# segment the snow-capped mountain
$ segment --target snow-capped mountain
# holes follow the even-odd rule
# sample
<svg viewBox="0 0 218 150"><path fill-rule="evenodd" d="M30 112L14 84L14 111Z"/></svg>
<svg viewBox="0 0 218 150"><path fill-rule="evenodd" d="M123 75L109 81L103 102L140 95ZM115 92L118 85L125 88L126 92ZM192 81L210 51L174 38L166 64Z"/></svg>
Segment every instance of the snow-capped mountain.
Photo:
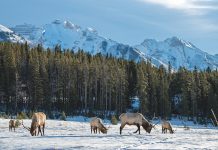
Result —
<svg viewBox="0 0 218 150"><path fill-rule="evenodd" d="M11 30L4 26L0 24L0 41L7 41L17 43L15 42L22 43L26 40L25 39L17 35Z"/></svg>
<svg viewBox="0 0 218 150"><path fill-rule="evenodd" d="M25 33L24 37L31 41L32 44L42 44L45 48L49 47L50 48L54 48L57 44L61 46L61 48L74 50L75 52L81 49L94 55L94 54L101 53L105 55L107 54L111 54L111 55L116 57L138 61L144 58L140 56L140 52L136 49L130 46L122 44L112 40L99 36L96 30L91 28L83 28L68 21L64 21L56 20L51 23L47 24L42 27L35 29L37 28L32 29L33 27L28 25L26 27L29 32L25 32L23 26L20 29L20 26L12 28L15 32L21 34Z"/></svg>
<svg viewBox="0 0 218 150"><path fill-rule="evenodd" d="M209 53L204 52L189 42L187 42L176 37L169 38L163 41L158 41L151 39L147 39L139 45L133 46L126 45L103 37L99 35L95 29L89 28L83 28L68 21L64 21L56 20L51 23L45 25L41 27L36 27L28 24L16 26L13 28L11 28L14 32L24 37L34 45L38 44L42 44L46 49L47 47L54 48L58 44L65 49L70 49L76 51L82 49L87 52L94 55L94 54L101 53L105 55L110 54L113 56L130 60L133 60L137 62L141 60L146 60L150 59L152 63L156 66L164 65L167 68L169 61L173 68L177 70L180 66L184 66L188 69L193 69L195 66L200 69L204 69L208 67L214 69L218 68L218 56L207 54Z"/></svg>
<svg viewBox="0 0 218 150"><path fill-rule="evenodd" d="M164 64L168 64L170 62L173 67L173 68L177 69L181 66L192 70L195 66L199 69L204 69L208 67L212 69L214 69L218 68L218 60L216 56L215 55L211 55L201 50L195 46L191 43L180 39L176 37L172 37L167 39L163 41L157 41L153 39L148 39L144 40L144 42L137 46L135 47L144 53L149 59L150 57L152 61L154 59Z"/></svg>

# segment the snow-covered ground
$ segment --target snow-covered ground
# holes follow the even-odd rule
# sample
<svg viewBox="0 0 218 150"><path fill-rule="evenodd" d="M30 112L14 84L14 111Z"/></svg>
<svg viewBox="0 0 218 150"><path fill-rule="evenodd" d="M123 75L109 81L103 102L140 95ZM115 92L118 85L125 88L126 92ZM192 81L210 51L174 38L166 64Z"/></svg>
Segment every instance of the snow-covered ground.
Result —
<svg viewBox="0 0 218 150"><path fill-rule="evenodd" d="M110 125L109 129L108 134L90 134L89 118L78 117L80 118L72 118L68 121L48 120L46 121L45 136L40 136L32 137L29 132L21 127L17 128L15 132L8 132L8 119L0 119L0 150L9 149L204 149L218 149L218 128L208 128L201 126L189 126L192 128L189 130L184 130L181 125L175 125L179 121L172 121L172 125L176 130L175 134L162 134L160 125L157 125L157 130L152 130L151 134L146 133L145 130L141 131L141 135L132 133L136 130L136 126L126 126L123 131L123 135L119 135L119 125L112 125L108 123L106 123L107 128ZM24 120L24 124L30 126L31 120Z"/></svg>

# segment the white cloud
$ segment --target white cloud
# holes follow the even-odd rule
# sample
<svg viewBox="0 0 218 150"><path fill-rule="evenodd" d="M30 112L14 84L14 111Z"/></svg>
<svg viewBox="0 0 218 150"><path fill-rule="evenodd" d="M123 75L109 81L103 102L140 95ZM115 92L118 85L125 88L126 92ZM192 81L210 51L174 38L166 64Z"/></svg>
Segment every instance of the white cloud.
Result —
<svg viewBox="0 0 218 150"><path fill-rule="evenodd" d="M204 14L210 10L217 10L218 8L218 2L217 4L215 0L138 0L140 1L155 4L163 6L167 8L173 9L182 10L186 12L191 15L200 15Z"/></svg>

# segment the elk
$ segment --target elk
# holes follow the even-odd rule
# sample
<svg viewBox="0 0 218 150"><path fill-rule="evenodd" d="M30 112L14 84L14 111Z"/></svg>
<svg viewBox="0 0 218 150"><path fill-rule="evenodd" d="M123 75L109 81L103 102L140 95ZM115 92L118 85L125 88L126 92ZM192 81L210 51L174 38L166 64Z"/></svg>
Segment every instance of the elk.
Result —
<svg viewBox="0 0 218 150"><path fill-rule="evenodd" d="M146 120L142 114L140 113L122 113L119 117L120 121L121 119L120 134L122 133L122 130L126 124L129 125L135 125L139 128L133 133L137 133L139 130L139 135L140 133L140 126L142 126L146 132L150 133L152 129L154 126Z"/></svg>
<svg viewBox="0 0 218 150"><path fill-rule="evenodd" d="M23 124L23 120L22 123L23 127L29 131L31 132L29 133L33 136L36 136L37 128L38 130L38 134L37 134L38 136L40 131L42 137L42 135L44 135L44 131L45 125L46 115L42 112L36 112L38 113L34 113L32 117L32 121L30 129L29 127L25 127ZM42 131L41 130L42 127ZM41 132L43 131L43 133Z"/></svg>
<svg viewBox="0 0 218 150"><path fill-rule="evenodd" d="M174 129L173 131L172 126L170 122L168 121L163 121L162 124L162 133L167 133L167 130L169 130L172 135L174 133Z"/></svg>
<svg viewBox="0 0 218 150"><path fill-rule="evenodd" d="M9 131L12 131L12 128L14 128L14 131L15 133L16 121L11 119L9 122Z"/></svg>
<svg viewBox="0 0 218 150"><path fill-rule="evenodd" d="M107 130L108 130L103 124L101 119L96 117L93 117L90 122L91 132L92 134L92 130L95 134L97 134L97 130L99 130L99 135L101 131L103 134L107 134Z"/></svg>

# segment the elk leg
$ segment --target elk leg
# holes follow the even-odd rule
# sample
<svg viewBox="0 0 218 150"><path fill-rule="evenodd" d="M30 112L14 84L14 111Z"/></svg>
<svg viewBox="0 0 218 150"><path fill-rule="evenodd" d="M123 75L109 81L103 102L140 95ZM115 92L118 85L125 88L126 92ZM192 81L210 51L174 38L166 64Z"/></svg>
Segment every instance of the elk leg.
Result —
<svg viewBox="0 0 218 150"><path fill-rule="evenodd" d="M97 128L99 132L100 135L100 130L101 129Z"/></svg>
<svg viewBox="0 0 218 150"><path fill-rule="evenodd" d="M38 130L38 132L37 137L39 135L39 131L41 134L41 129L39 125Z"/></svg>
<svg viewBox="0 0 218 150"><path fill-rule="evenodd" d="M138 123L137 125L139 132L140 135L140 125Z"/></svg>
<svg viewBox="0 0 218 150"><path fill-rule="evenodd" d="M15 131L15 126L14 128L14 133Z"/></svg>
<svg viewBox="0 0 218 150"><path fill-rule="evenodd" d="M137 133L139 130L138 126L136 125L137 126L137 130L134 132L132 133Z"/></svg>
<svg viewBox="0 0 218 150"><path fill-rule="evenodd" d="M42 137L43 135L41 127L39 127L39 128L41 135ZM43 127L42 126L42 128L43 128Z"/></svg>
<svg viewBox="0 0 218 150"><path fill-rule="evenodd" d="M91 127L91 135L92 133L92 125Z"/></svg>
<svg viewBox="0 0 218 150"><path fill-rule="evenodd" d="M94 127L94 131L96 135L97 133L98 132L96 127Z"/></svg>
<svg viewBox="0 0 218 150"><path fill-rule="evenodd" d="M125 122L125 124L121 124L120 129L120 136L122 134L122 130L126 124Z"/></svg>
<svg viewBox="0 0 218 150"><path fill-rule="evenodd" d="M38 133L38 135L40 131L41 135L42 136L41 126L39 126L38 129L39 129Z"/></svg>
<svg viewBox="0 0 218 150"><path fill-rule="evenodd" d="M43 124L43 129L42 127L43 133L44 136L44 132L45 124Z"/></svg>
<svg viewBox="0 0 218 150"><path fill-rule="evenodd" d="M166 129L164 127L163 131L164 135L166 133Z"/></svg>

